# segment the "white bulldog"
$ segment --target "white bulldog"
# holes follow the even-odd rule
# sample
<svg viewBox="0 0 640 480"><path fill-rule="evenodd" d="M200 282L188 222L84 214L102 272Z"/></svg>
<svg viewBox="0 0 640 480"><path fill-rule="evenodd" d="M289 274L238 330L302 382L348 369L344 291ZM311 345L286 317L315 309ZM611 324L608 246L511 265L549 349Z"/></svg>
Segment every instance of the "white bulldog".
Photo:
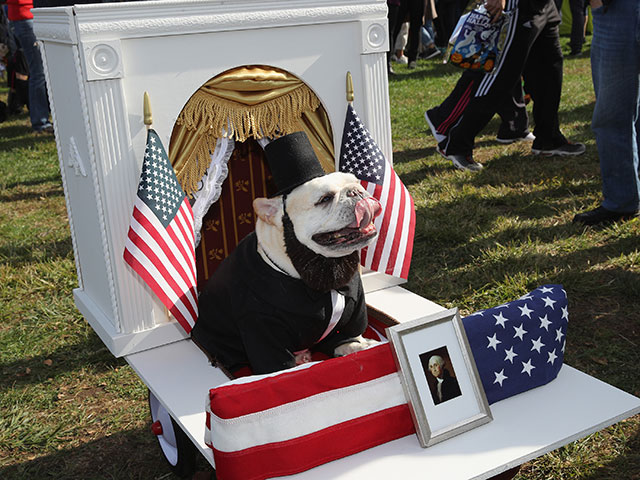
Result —
<svg viewBox="0 0 640 480"><path fill-rule="evenodd" d="M199 298L199 317L191 337L222 366L234 374L247 366L254 373L266 373L291 367L310 360L312 351L319 351L330 356L342 356L366 348L376 342L361 337L367 325L366 306L359 271L359 250L371 242L377 234L373 221L381 209L380 203L367 192L353 175L337 172L312 178L286 194L270 198L256 198L253 203L257 219L255 232L246 237L222 263L208 281Z"/></svg>
<svg viewBox="0 0 640 480"><path fill-rule="evenodd" d="M381 209L380 202L365 190L354 175L340 172L335 172L307 182L295 189L286 197L254 199L253 206L257 216L256 233L258 240L258 252L266 263L292 277L301 279L312 288L323 291L334 289L342 286L354 275L358 274L359 257L358 252L372 241L377 234L373 221ZM339 345L334 351L334 356L341 356L367 348L374 342L359 335L349 342ZM302 363L310 358L307 351L297 355L297 363ZM286 200L286 216L283 198Z"/></svg>

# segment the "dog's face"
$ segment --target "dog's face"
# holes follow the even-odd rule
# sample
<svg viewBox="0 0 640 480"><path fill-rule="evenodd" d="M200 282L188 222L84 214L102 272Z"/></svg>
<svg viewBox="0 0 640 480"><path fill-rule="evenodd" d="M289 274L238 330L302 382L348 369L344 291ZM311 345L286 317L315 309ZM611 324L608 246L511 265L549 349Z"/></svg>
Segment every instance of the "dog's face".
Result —
<svg viewBox="0 0 640 480"><path fill-rule="evenodd" d="M342 257L364 247L374 239L377 233L373 223L375 216L379 214L381 209L380 203L367 192L353 175L339 172L335 172L311 180L296 188L286 198L286 211L293 225L297 239L314 252L325 257ZM254 208L259 218L271 225L282 230L281 218L283 214L282 200L279 196L273 199L258 198L254 202Z"/></svg>

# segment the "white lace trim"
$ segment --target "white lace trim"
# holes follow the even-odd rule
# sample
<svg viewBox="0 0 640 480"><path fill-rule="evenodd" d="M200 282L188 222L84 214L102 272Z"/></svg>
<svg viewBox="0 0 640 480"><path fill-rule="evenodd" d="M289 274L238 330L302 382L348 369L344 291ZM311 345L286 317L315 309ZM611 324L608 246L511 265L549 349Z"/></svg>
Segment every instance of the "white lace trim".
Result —
<svg viewBox="0 0 640 480"><path fill-rule="evenodd" d="M194 195L195 200L192 206L194 216L195 246L199 244L201 236L202 219L205 216L212 204L216 202L220 197L223 184L228 175L228 162L235 148L235 141L231 138L222 137L217 140L214 152L210 155L211 162L207 170L198 185L198 190Z"/></svg>

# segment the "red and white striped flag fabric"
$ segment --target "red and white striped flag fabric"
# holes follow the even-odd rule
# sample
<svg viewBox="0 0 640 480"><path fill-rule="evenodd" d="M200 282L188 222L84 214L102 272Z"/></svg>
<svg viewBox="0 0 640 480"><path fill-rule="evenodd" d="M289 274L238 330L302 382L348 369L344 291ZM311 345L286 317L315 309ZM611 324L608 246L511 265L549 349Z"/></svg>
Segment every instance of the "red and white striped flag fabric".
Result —
<svg viewBox="0 0 640 480"><path fill-rule="evenodd" d="M158 134L152 129L148 129L147 141L141 175L124 253L124 259L142 278L149 286L185 330L188 334L194 325L198 315L196 284L194 229L194 216L187 198L177 179Z"/></svg>
<svg viewBox="0 0 640 480"><path fill-rule="evenodd" d="M258 480L301 472L324 463L356 453L380 444L415 433L415 429L389 344L382 344L353 354L316 363L311 363L272 374L241 378L210 390L206 404L206 420L205 443L213 449L217 478L228 480Z"/></svg>
<svg viewBox="0 0 640 480"><path fill-rule="evenodd" d="M412 255L415 226L415 211L412 197L380 150L378 146L362 123L351 104L348 104L342 140L339 162L339 171L351 173L357 177L365 189L381 202L383 207L382 214L378 215L374 221L378 234L374 242L361 251L361 264L372 270L407 279Z"/></svg>

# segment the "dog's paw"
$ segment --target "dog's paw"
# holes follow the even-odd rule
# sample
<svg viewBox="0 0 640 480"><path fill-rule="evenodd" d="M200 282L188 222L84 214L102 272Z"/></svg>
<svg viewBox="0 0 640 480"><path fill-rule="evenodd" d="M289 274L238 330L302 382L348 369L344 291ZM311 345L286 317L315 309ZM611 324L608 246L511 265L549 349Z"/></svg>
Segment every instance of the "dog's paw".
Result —
<svg viewBox="0 0 640 480"><path fill-rule="evenodd" d="M366 349L372 346L379 344L379 342L375 340L369 339L360 336L355 338L351 341L340 345L334 349L334 356L337 357L343 356Z"/></svg>
<svg viewBox="0 0 640 480"><path fill-rule="evenodd" d="M308 349L295 353L295 361L296 366L301 364L308 363L312 361L312 355L309 349Z"/></svg>

